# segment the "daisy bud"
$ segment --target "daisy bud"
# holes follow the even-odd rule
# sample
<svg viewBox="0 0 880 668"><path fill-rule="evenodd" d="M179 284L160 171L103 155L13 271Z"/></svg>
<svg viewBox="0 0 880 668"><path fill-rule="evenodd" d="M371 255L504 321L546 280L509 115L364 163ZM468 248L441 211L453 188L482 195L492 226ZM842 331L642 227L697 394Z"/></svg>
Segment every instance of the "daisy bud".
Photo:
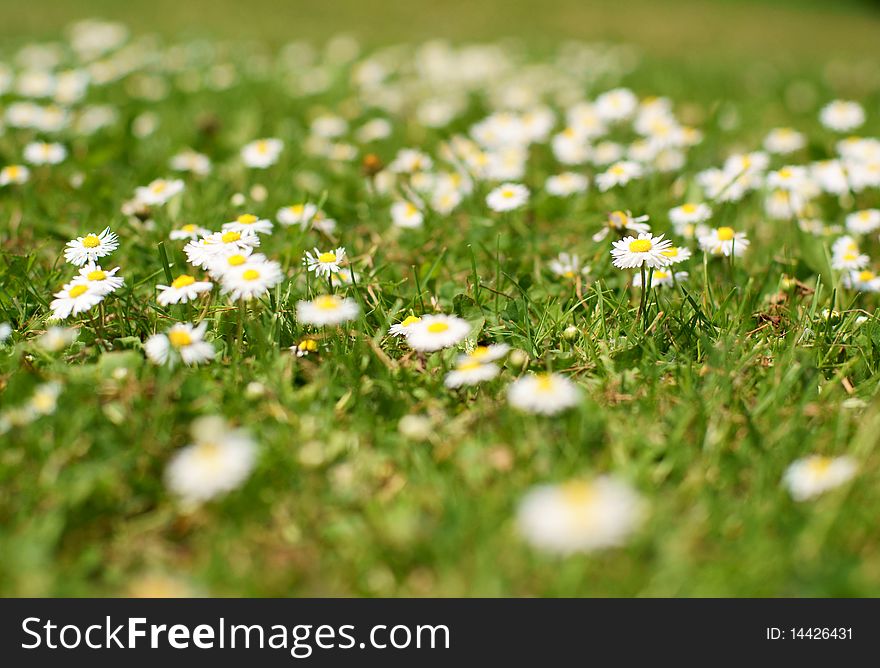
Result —
<svg viewBox="0 0 880 668"><path fill-rule="evenodd" d="M524 368L529 362L529 356L524 351L516 349L511 352L508 358L508 364L513 368Z"/></svg>
<svg viewBox="0 0 880 668"><path fill-rule="evenodd" d="M576 327L572 325L566 328L563 333L563 337L567 340L572 341L578 337L579 331Z"/></svg>
<svg viewBox="0 0 880 668"><path fill-rule="evenodd" d="M246 200L245 196L241 193L235 193L231 198L231 204L236 207L243 206Z"/></svg>

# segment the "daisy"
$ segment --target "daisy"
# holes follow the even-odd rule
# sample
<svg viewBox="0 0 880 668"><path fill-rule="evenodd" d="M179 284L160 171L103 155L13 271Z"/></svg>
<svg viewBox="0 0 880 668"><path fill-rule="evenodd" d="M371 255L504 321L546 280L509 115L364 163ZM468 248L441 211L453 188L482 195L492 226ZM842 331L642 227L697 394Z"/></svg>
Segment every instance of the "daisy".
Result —
<svg viewBox="0 0 880 668"><path fill-rule="evenodd" d="M196 240L200 237L211 235L211 230L190 223L184 225L177 229L173 230L169 233L169 238L172 240Z"/></svg>
<svg viewBox="0 0 880 668"><path fill-rule="evenodd" d="M578 404L580 397L580 391L574 383L564 376L553 373L540 373L527 375L516 380L509 386L507 394L509 403L515 408L524 412L548 415L556 414Z"/></svg>
<svg viewBox="0 0 880 668"><path fill-rule="evenodd" d="M806 145L806 139L804 135L789 127L772 129L765 138L763 144L764 148L770 153L785 155L800 150Z"/></svg>
<svg viewBox="0 0 880 668"><path fill-rule="evenodd" d="M331 285L335 287L340 286L351 285L356 281L360 281L360 274L349 269L340 267L338 271L330 274L330 279Z"/></svg>
<svg viewBox="0 0 880 668"><path fill-rule="evenodd" d="M551 195L559 197L567 197L577 193L583 193L588 189L589 181L586 176L572 172L564 172L560 174L548 177L545 183L545 190Z"/></svg>
<svg viewBox="0 0 880 668"><path fill-rule="evenodd" d="M444 215L448 215L461 204L463 197L461 191L448 187L444 187L436 190L433 194L430 201L430 205L433 210L439 214ZM392 210L392 218L394 216Z"/></svg>
<svg viewBox="0 0 880 668"><path fill-rule="evenodd" d="M863 107L857 103L849 101L835 100L830 103L821 109L820 114L820 120L823 126L829 129L839 132L847 132L859 127L865 122L865 113Z"/></svg>
<svg viewBox="0 0 880 668"><path fill-rule="evenodd" d="M639 526L644 518L644 502L635 490L623 481L607 476L602 476L591 480L573 480L560 485L542 485L532 488L521 501L517 513L517 524L522 537L535 548L548 553L563 555L592 552L601 549L622 545Z"/></svg>
<svg viewBox="0 0 880 668"><path fill-rule="evenodd" d="M0 325L0 343L5 342L11 335L13 331L11 325L7 322L2 322Z"/></svg>
<svg viewBox="0 0 880 668"><path fill-rule="evenodd" d="M146 205L151 206L161 205L167 202L173 197L183 191L184 187L184 182L179 179L170 180L162 179L156 179L146 186L139 187L135 189L135 198L140 202Z"/></svg>
<svg viewBox="0 0 880 668"><path fill-rule="evenodd" d="M638 163L628 160L624 160L615 163L606 171L596 175L595 182L600 191L604 192L618 185L625 185L634 179L638 179L643 175L644 171L643 167Z"/></svg>
<svg viewBox="0 0 880 668"><path fill-rule="evenodd" d="M677 230L689 225L695 225L707 221L712 215L712 210L707 204L688 202L669 210L669 218Z"/></svg>
<svg viewBox="0 0 880 668"><path fill-rule="evenodd" d="M191 241L184 246L184 251L190 264L207 270L210 265L216 261L232 255L248 253L255 247L260 245L259 237L252 231L239 232L229 231L213 233L197 241Z"/></svg>
<svg viewBox="0 0 880 668"><path fill-rule="evenodd" d="M849 481L855 476L857 469L856 462L849 456L833 457L813 455L796 460L788 467L783 477L783 483L795 501L804 501L820 495Z"/></svg>
<svg viewBox="0 0 880 668"><path fill-rule="evenodd" d="M475 347L472 351L465 355L459 356L458 363L463 363L469 361L477 361L481 363L493 362L502 358L510 351L510 346L506 344L492 344L487 346L483 345Z"/></svg>
<svg viewBox="0 0 880 668"><path fill-rule="evenodd" d="M228 493L242 485L249 476L255 464L257 448L249 433L243 429L232 429L221 417L203 417L193 423L191 430L194 442L177 452L171 459L165 472L165 482L169 489L186 506L195 506Z"/></svg>
<svg viewBox="0 0 880 668"><path fill-rule="evenodd" d="M880 210L876 209L867 209L852 213L846 216L846 226L847 230L855 234L864 234L872 232L880 228Z"/></svg>
<svg viewBox="0 0 880 668"><path fill-rule="evenodd" d="M673 246L661 253L670 259L672 264L677 264L686 261L691 257L692 253L689 248L685 247Z"/></svg>
<svg viewBox="0 0 880 668"><path fill-rule="evenodd" d="M276 163L280 154L283 149L283 142L275 138L267 138L254 141L244 146L241 151L242 160L247 167L252 168L264 169Z"/></svg>
<svg viewBox="0 0 880 668"><path fill-rule="evenodd" d="M62 290L54 295L55 299L49 304L52 311L52 319L62 320L89 310L103 300L103 295L93 286L89 284L75 284L71 283L65 285Z"/></svg>
<svg viewBox="0 0 880 668"><path fill-rule="evenodd" d="M699 245L705 252L713 255L736 256L742 255L748 247L750 243L745 234L741 232L735 232L732 228L724 226L716 229L711 229L705 234L699 237Z"/></svg>
<svg viewBox="0 0 880 668"><path fill-rule="evenodd" d="M170 158L169 163L170 168L176 171L190 172L199 176L207 176L211 171L212 167L210 159L205 155L188 149L175 155Z"/></svg>
<svg viewBox="0 0 880 668"><path fill-rule="evenodd" d="M595 111L602 120L610 122L618 122L632 117L636 110L638 105L638 99L634 93L630 90L625 88L618 88L605 92L597 97L595 103Z"/></svg>
<svg viewBox="0 0 880 668"><path fill-rule="evenodd" d="M249 213L245 213L237 217L235 221L222 224L222 231L232 231L243 232L250 231L261 234L272 234L273 224L267 219L261 219L254 215Z"/></svg>
<svg viewBox="0 0 880 668"><path fill-rule="evenodd" d="M662 234L656 237L649 233L641 233L637 238L629 236L614 242L611 252L613 259L613 265L621 269L645 266L651 268L663 267L672 263L672 259L663 253L672 247L672 242L664 239Z"/></svg>
<svg viewBox="0 0 880 668"><path fill-rule="evenodd" d="M276 217L279 223L285 226L300 225L304 230L312 220L318 213L318 209L315 205L306 203L301 203L284 207L278 210Z"/></svg>
<svg viewBox="0 0 880 668"><path fill-rule="evenodd" d="M404 148L399 150L395 158L390 164L388 168L392 173L413 173L421 171L429 171L433 166L433 162L431 158L423 152L413 149L408 149Z"/></svg>
<svg viewBox="0 0 880 668"><path fill-rule="evenodd" d="M360 307L354 299L348 298L343 298L333 295L321 295L310 301L299 301L296 308L297 318L303 324L316 326L337 325L355 319L360 312Z"/></svg>
<svg viewBox="0 0 880 668"><path fill-rule="evenodd" d="M240 266L231 268L223 274L221 280L222 292L230 294L230 298L235 301L242 300L246 301L256 297L261 297L270 289L282 281L284 277L280 263L273 261L255 262L251 261Z"/></svg>
<svg viewBox="0 0 880 668"><path fill-rule="evenodd" d="M37 386L29 401L29 408L37 415L49 415L55 412L57 405L57 401L62 389L62 385L57 382L51 381Z"/></svg>
<svg viewBox="0 0 880 668"><path fill-rule="evenodd" d="M29 163L35 165L52 165L61 163L67 157L67 151L64 146L58 143L35 142L31 142L24 147L24 159Z"/></svg>
<svg viewBox="0 0 880 668"><path fill-rule="evenodd" d="M261 263L267 261L266 256L259 253L252 253L250 249L243 249L232 254L211 259L207 271L212 278L219 279L226 273L234 269L242 266L248 263Z"/></svg>
<svg viewBox="0 0 880 668"><path fill-rule="evenodd" d="M65 260L76 266L81 266L89 262L94 262L99 258L106 256L117 249L119 245L117 234L111 232L109 226L97 235L91 233L68 242L64 254Z"/></svg>
<svg viewBox="0 0 880 668"><path fill-rule="evenodd" d="M200 294L211 291L213 283L209 281L197 281L193 276L186 274L181 274L172 281L170 285L157 285L157 288L160 292L157 298L159 304L165 306L172 304L186 303L197 299Z"/></svg>
<svg viewBox="0 0 880 668"><path fill-rule="evenodd" d="M424 213L414 204L405 200L398 200L391 205L390 211L393 224L398 227L407 228L417 228L422 226L424 219Z"/></svg>
<svg viewBox="0 0 880 668"><path fill-rule="evenodd" d="M659 269L654 271L650 282L652 287L665 287L672 286L677 282L683 282L687 280L689 276L688 272L674 272L664 269ZM633 287L642 287L642 277L640 273L634 275L632 281Z"/></svg>
<svg viewBox="0 0 880 668"><path fill-rule="evenodd" d="M421 318L417 316L410 315L400 322L395 324L390 327L389 332L390 335L399 337L402 336L406 336L410 327L416 323L420 322Z"/></svg>
<svg viewBox="0 0 880 668"><path fill-rule="evenodd" d="M58 352L69 347L77 338L78 334L78 330L74 328L67 328L58 326L54 326L47 329L47 331L36 339L36 344L42 349L48 352Z"/></svg>
<svg viewBox="0 0 880 668"><path fill-rule="evenodd" d="M295 353L297 357L302 357L307 356L311 353L317 352L319 348L319 343L314 339L308 338L303 340L298 344L291 346L290 350Z"/></svg>
<svg viewBox="0 0 880 668"><path fill-rule="evenodd" d="M529 191L527 187L523 185L515 183L504 183L491 191L486 198L486 203L489 208L496 212L504 212L517 209L525 205L529 197Z"/></svg>
<svg viewBox="0 0 880 668"><path fill-rule="evenodd" d="M173 367L179 360L188 365L197 365L209 361L215 357L215 351L212 345L203 339L208 325L204 322L196 326L190 323L175 323L166 333L153 335L146 340L144 347L147 357L155 364L160 365L167 364Z"/></svg>
<svg viewBox="0 0 880 668"><path fill-rule="evenodd" d="M454 370L447 373L444 380L445 386L449 388L457 388L463 386L475 385L495 378L500 372L500 368L494 363L484 363L478 360L472 359L468 359L458 362Z"/></svg>
<svg viewBox="0 0 880 668"><path fill-rule="evenodd" d="M581 266L579 255L561 252L556 259L551 260L547 265L555 275L569 279L573 279L580 275L585 275L589 274L591 270L589 266Z"/></svg>
<svg viewBox="0 0 880 668"><path fill-rule="evenodd" d="M471 331L471 325L465 320L456 316L441 314L423 315L419 321L410 325L407 330L406 339L410 347L420 352L431 352L456 345L464 339Z"/></svg>
<svg viewBox="0 0 880 668"><path fill-rule="evenodd" d="M650 231L650 226L644 223L649 219L649 215L644 215L637 217L633 217L629 211L621 211L618 210L610 212L606 220L606 224L600 231L593 235L593 241L599 242L606 238L610 231L614 231L621 234L627 231L635 234L646 233Z"/></svg>
<svg viewBox="0 0 880 668"><path fill-rule="evenodd" d="M124 278L115 275L119 271L119 267L107 270L102 269L100 265L91 262L80 269L78 276L73 279L70 285L87 285L94 289L96 293L105 296L119 289L124 283Z"/></svg>
<svg viewBox="0 0 880 668"><path fill-rule="evenodd" d="M22 165L9 165L0 169L0 186L5 186L11 184L24 184L29 180L30 172L28 168Z"/></svg>
<svg viewBox="0 0 880 668"><path fill-rule="evenodd" d="M872 271L866 269L859 271L851 271L842 277L842 282L844 287L858 291L865 292L880 292L880 278Z"/></svg>
<svg viewBox="0 0 880 668"><path fill-rule="evenodd" d="M338 247L335 251L321 252L318 248L314 248L314 254L310 252L306 251L303 263L307 266L307 270L315 273L317 277L324 276L328 276L332 273L337 273L340 269L340 265L345 259L346 252L344 247Z"/></svg>

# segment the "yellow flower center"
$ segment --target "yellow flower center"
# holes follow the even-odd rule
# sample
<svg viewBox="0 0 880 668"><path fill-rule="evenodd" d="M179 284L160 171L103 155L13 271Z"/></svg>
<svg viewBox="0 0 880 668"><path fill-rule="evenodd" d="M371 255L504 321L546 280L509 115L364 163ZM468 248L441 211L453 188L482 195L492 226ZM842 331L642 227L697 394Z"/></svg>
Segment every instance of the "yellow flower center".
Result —
<svg viewBox="0 0 880 668"><path fill-rule="evenodd" d="M832 464L832 459L824 456L814 456L809 459L808 466L811 473L818 475L825 474Z"/></svg>
<svg viewBox="0 0 880 668"><path fill-rule="evenodd" d="M335 310L339 308L339 302L336 297L326 295L316 298L313 303L316 307L322 310Z"/></svg>
<svg viewBox="0 0 880 668"><path fill-rule="evenodd" d="M289 207L289 211L294 214L298 215L302 213L304 210L304 205L300 204L296 204Z"/></svg>
<svg viewBox="0 0 880 668"><path fill-rule="evenodd" d="M875 276L873 272L868 270L861 271L858 276L860 282L867 282L873 280Z"/></svg>
<svg viewBox="0 0 880 668"><path fill-rule="evenodd" d="M681 210L686 213L690 214L695 213L697 209L697 205L693 203L687 203L681 206Z"/></svg>
<svg viewBox="0 0 880 668"><path fill-rule="evenodd" d="M673 258L677 257L679 253L679 249L677 247L673 247L669 249L661 252L661 256L662 255Z"/></svg>
<svg viewBox="0 0 880 668"><path fill-rule="evenodd" d="M256 280L260 278L260 274L257 270L253 269L246 269L242 274L242 278L247 281L252 281Z"/></svg>
<svg viewBox="0 0 880 668"><path fill-rule="evenodd" d="M318 257L318 261L322 263L330 263L336 261L336 252L323 252Z"/></svg>
<svg viewBox="0 0 880 668"><path fill-rule="evenodd" d="M89 234L84 238L82 243L85 248L95 248L100 245L100 241L99 237L93 234Z"/></svg>
<svg viewBox="0 0 880 668"><path fill-rule="evenodd" d="M191 233L195 231L196 229L196 225L194 224L187 224L182 226L181 231L188 232L186 233Z"/></svg>
<svg viewBox="0 0 880 668"><path fill-rule="evenodd" d="M5 169L8 175L12 180L17 178L21 171L21 167L16 165L9 166Z"/></svg>
<svg viewBox="0 0 880 668"><path fill-rule="evenodd" d="M166 189L167 185L165 182L155 182L151 187L152 191L157 194L161 194Z"/></svg>
<svg viewBox="0 0 880 668"><path fill-rule="evenodd" d="M263 154L267 153L269 149L269 143L265 140L258 141L256 146L258 153Z"/></svg>
<svg viewBox="0 0 880 668"><path fill-rule="evenodd" d="M102 270L99 269L89 272L86 277L88 281L102 281L106 279L106 273Z"/></svg>
<svg viewBox="0 0 880 668"><path fill-rule="evenodd" d="M421 318L416 316L412 315L408 316L400 323L402 327L406 328L415 323L420 322Z"/></svg>
<svg viewBox="0 0 880 668"><path fill-rule="evenodd" d="M574 271L568 270L570 271L566 271L563 273L563 277L571 279L576 277L576 275Z"/></svg>
<svg viewBox="0 0 880 668"><path fill-rule="evenodd" d="M84 285L76 285L69 290L68 294L70 298L76 298L87 292L88 288Z"/></svg>
<svg viewBox="0 0 880 668"><path fill-rule="evenodd" d="M543 373L539 374L536 374L537 385L537 389L542 392L548 392L552 391L553 387L553 379L549 373Z"/></svg>
<svg viewBox="0 0 880 668"><path fill-rule="evenodd" d="M168 333L168 338L171 345L176 348L188 346L192 344L192 338L186 330L179 329L177 330L173 330Z"/></svg>
<svg viewBox="0 0 880 668"><path fill-rule="evenodd" d="M196 448L196 454L199 460L204 464L210 466L214 466L218 463L221 450L217 444L213 443L201 443Z"/></svg>
<svg viewBox="0 0 880 668"><path fill-rule="evenodd" d="M786 167L783 168L778 171L780 178L785 179L790 179L793 174L792 170Z"/></svg>
<svg viewBox="0 0 880 668"><path fill-rule="evenodd" d="M241 234L236 231L228 231L221 234L221 239L223 243L232 243L241 240Z"/></svg>
<svg viewBox="0 0 880 668"><path fill-rule="evenodd" d="M609 224L614 227L622 228L626 226L628 218L627 214L622 211L613 211L609 216Z"/></svg>
<svg viewBox="0 0 880 668"><path fill-rule="evenodd" d="M658 280L662 280L666 279L669 275L669 273L661 270L659 270L654 272L654 279Z"/></svg>
<svg viewBox="0 0 880 668"><path fill-rule="evenodd" d="M614 165L609 170L612 174L617 175L624 175L625 173L625 169L623 166L619 165Z"/></svg>
<svg viewBox="0 0 880 668"><path fill-rule="evenodd" d="M733 240L735 234L733 229L729 227L720 227L717 231L717 236L720 241L726 241Z"/></svg>
<svg viewBox="0 0 880 668"><path fill-rule="evenodd" d="M566 505L579 507L589 503L594 498L596 493L594 488L587 482L583 481L572 481L561 485L561 492Z"/></svg>
<svg viewBox="0 0 880 668"><path fill-rule="evenodd" d="M486 356L489 352L489 348L485 346L477 346L470 354L469 356L476 359L480 359Z"/></svg>
<svg viewBox="0 0 880 668"><path fill-rule="evenodd" d="M515 196L515 192L510 189L506 189L501 192L502 197L506 198L507 199L513 198Z"/></svg>
<svg viewBox="0 0 880 668"><path fill-rule="evenodd" d="M851 251L849 252L844 253L843 258L844 260L851 261L855 260L858 257L856 253Z"/></svg>
<svg viewBox="0 0 880 668"><path fill-rule="evenodd" d="M258 219L256 215L250 214L242 214L237 217L237 222L243 224L247 224L249 225L255 223Z"/></svg>
<svg viewBox="0 0 880 668"><path fill-rule="evenodd" d="M239 266L245 263L247 259L246 256L239 254L235 254L227 258L227 263L231 266Z"/></svg>
<svg viewBox="0 0 880 668"><path fill-rule="evenodd" d="M860 211L858 215L859 219L863 221L868 221L871 215L872 214L868 211Z"/></svg>
<svg viewBox="0 0 880 668"><path fill-rule="evenodd" d="M647 239L639 239L632 241L629 245L629 251L636 253L642 253L647 252L651 250L653 246L651 241Z"/></svg>
<svg viewBox="0 0 880 668"><path fill-rule="evenodd" d="M444 322L435 322L427 325L427 331L435 334L444 332L449 329L449 325Z"/></svg>
<svg viewBox="0 0 880 668"><path fill-rule="evenodd" d="M184 274L179 276L171 283L171 287L178 289L191 285L195 282L195 278L189 275Z"/></svg>
<svg viewBox="0 0 880 668"><path fill-rule="evenodd" d="M298 345L298 349L302 351L313 352L318 351L318 344L316 340L312 339L305 339Z"/></svg>
<svg viewBox="0 0 880 668"><path fill-rule="evenodd" d="M477 360L470 360L461 363L458 365L457 370L462 371L468 371L476 369L481 367L483 365Z"/></svg>

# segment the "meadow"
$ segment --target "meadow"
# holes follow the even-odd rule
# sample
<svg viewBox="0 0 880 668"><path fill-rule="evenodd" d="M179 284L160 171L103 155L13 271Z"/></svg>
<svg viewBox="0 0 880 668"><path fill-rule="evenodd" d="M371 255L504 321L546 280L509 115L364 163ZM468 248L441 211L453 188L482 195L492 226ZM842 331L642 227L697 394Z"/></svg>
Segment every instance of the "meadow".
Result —
<svg viewBox="0 0 880 668"><path fill-rule="evenodd" d="M879 320L875 314L880 282L880 60L874 37L880 19L860 2L837 7L675 1L666 19L640 1L616 14L607 4L575 4L533 19L525 2L500 19L491 10L387 8L394 20L363 31L365 6L345 2L340 19L287 7L248 23L235 2L193 27L199 3L148 14L93 0L94 11L111 20L83 20L72 4L46 0L41 21L23 5L10 11L0 48L0 592L13 596L880 596ZM695 8L710 19L676 31Z"/></svg>

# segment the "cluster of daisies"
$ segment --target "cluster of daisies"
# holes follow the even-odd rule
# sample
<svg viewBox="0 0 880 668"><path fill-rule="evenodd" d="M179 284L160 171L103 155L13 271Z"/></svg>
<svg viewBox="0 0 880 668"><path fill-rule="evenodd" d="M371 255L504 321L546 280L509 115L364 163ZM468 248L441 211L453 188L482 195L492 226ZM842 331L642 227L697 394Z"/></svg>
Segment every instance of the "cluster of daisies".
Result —
<svg viewBox="0 0 880 668"><path fill-rule="evenodd" d="M449 229L447 222L479 219L509 234L539 200L584 202L597 196L619 208L603 216L584 214L584 248L568 249L546 264L552 274L579 285L601 273L584 258L608 258L644 296L651 287L672 288L688 279L691 259L735 262L749 252L751 240L729 205L757 197L767 218L831 240L831 265L853 291L880 291L865 245L880 228L880 210L867 206L880 183L880 139L833 135L833 156L811 161L806 134L793 128L774 128L754 151L728 155L718 166L695 172L691 153L704 139L693 118L677 113L668 97L641 97L626 87L598 90L599 79L620 80L627 59L582 45L565 45L546 69L531 67L503 48L494 45L455 47L441 42L363 54L358 43L342 37L320 51L302 42L288 45L274 62L279 81L294 100L311 100L344 80L347 104L311 108L295 133L283 125L274 136L254 133L241 140L230 158L176 144L162 160L172 174L129 189L119 207L128 225L117 229L125 241L168 244L187 264L155 261L148 279L125 287L132 292L147 282L161 323L142 344L150 362L171 367L221 363L209 326L218 305L244 319L270 307L282 286L305 298L296 301L295 322L307 335L289 349L297 358L319 353L321 340L366 326L363 280L372 264L355 262L340 240L347 232L342 215L367 204L378 234L388 238ZM0 64L3 123L20 141L14 162L0 167L3 196L33 197L28 184L62 172L76 189L93 176L78 168L80 148L106 132L130 132L134 142L148 142L163 122L152 106L170 94L234 89L257 66L220 58L208 68L195 50L162 48L114 23L88 21L73 25L65 43L32 46L16 55L16 68ZM500 340L481 340L471 323L432 300L432 308L400 317L381 342L393 355L407 349L424 370L426 357L437 352L449 394L480 393L475 387L513 374L502 387L509 405L521 412L550 417L581 406L584 392L566 373L530 370L527 356ZM518 511L519 530L535 547L558 553L582 552L622 544L647 515L643 497L622 478L610 475L538 487L527 493ZM241 486L257 464L258 442L249 432L213 415L192 424L192 442L173 457L166 471L167 488L187 506L202 504ZM104 324L103 300L126 285L117 268L98 264L119 248L120 238L108 228L70 240L63 257L79 271L53 297L46 320ZM858 466L852 459L811 455L792 464L782 480L794 499L806 500L853 479ZM181 204L203 185L229 186L229 174L246 172L247 192L235 192L222 219L180 218ZM0 433L52 411L62 386L51 383L39 387L28 404L0 413ZM819 110L818 120L828 133L855 133L867 117L857 102L836 100ZM672 181L667 211L624 211L639 184L649 181ZM318 198L336 173L361 174L348 203ZM73 342L77 330L55 325L40 337L45 350L60 351ZM121 89L126 104L143 108L123 129L121 109L109 101ZM260 181L291 183L295 191L270 192ZM310 248L291 261L290 249L305 236ZM0 327L0 346L11 336L11 327ZM346 237L350 249L362 241Z"/></svg>

